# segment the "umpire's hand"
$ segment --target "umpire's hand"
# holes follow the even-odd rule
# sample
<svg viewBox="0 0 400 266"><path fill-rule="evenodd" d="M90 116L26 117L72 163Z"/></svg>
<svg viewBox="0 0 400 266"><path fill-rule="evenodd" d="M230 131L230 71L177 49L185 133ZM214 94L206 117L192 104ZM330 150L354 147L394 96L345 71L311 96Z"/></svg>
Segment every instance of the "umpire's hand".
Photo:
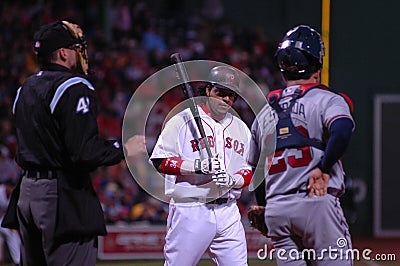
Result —
<svg viewBox="0 0 400 266"><path fill-rule="evenodd" d="M129 157L134 157L136 156L145 154L147 152L146 148L145 137L144 135L134 135L134 136L128 139L124 145L126 152L126 156Z"/></svg>

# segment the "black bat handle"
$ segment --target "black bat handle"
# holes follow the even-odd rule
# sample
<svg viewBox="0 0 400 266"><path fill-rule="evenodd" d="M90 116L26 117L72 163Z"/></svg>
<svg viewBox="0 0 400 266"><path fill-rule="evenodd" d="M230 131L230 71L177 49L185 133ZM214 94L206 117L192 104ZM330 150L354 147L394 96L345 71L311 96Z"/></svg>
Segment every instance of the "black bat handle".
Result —
<svg viewBox="0 0 400 266"><path fill-rule="evenodd" d="M178 77L183 80L185 96L189 99L190 99L191 104L190 105L190 109L193 115L198 129L202 138L202 140L205 146L207 154L209 158L212 158L212 154L211 149L209 145L208 139L205 133L201 120L199 112L192 88L189 82L189 78L179 53L173 53L170 58L175 63L177 74L178 72Z"/></svg>

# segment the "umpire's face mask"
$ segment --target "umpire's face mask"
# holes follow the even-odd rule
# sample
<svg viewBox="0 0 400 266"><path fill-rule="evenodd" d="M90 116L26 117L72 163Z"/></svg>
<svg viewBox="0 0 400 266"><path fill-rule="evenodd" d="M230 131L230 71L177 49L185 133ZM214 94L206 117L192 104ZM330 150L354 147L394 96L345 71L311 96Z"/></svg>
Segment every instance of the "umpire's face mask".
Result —
<svg viewBox="0 0 400 266"><path fill-rule="evenodd" d="M79 40L79 43L76 44L71 47L77 51L78 60L77 71L85 75L87 75L89 71L88 66L87 44L82 30L79 25L71 23L67 21L62 21L63 24L67 27L70 32L75 38Z"/></svg>

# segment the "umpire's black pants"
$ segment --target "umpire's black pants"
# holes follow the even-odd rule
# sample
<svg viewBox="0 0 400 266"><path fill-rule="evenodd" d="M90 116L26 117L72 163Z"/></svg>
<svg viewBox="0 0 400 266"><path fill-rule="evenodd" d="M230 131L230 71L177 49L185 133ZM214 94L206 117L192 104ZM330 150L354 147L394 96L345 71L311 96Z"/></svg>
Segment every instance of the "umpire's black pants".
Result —
<svg viewBox="0 0 400 266"><path fill-rule="evenodd" d="M18 203L18 217L20 226L22 242L21 253L21 265L26 266L57 266L62 265L91 266L96 264L97 247L95 239L90 239L72 240L62 243L54 243L54 236L57 213L57 201L58 197L57 190L57 179L34 179L24 176L21 184L20 197ZM64 210L68 212L74 210Z"/></svg>

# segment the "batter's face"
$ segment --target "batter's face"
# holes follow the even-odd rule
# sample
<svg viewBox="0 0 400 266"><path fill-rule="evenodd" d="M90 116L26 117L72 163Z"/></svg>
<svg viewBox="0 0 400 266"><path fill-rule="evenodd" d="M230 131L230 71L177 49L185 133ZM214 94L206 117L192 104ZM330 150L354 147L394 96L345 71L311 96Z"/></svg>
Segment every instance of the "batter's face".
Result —
<svg viewBox="0 0 400 266"><path fill-rule="evenodd" d="M207 87L206 89L206 93L209 98L208 97L207 105L213 114L217 116L223 116L226 114L233 104L237 95L232 90L215 87Z"/></svg>

